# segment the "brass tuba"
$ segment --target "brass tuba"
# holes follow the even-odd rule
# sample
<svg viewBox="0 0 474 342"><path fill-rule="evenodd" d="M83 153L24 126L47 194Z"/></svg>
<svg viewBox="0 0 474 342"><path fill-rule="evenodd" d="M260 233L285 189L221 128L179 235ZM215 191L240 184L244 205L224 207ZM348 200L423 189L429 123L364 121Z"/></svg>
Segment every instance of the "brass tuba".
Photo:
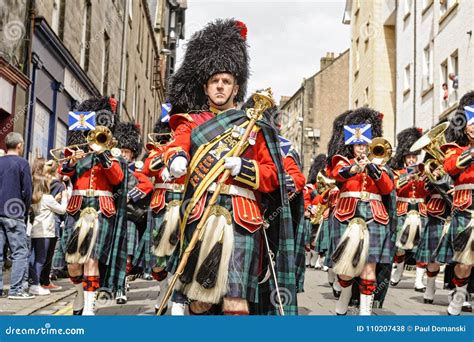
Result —
<svg viewBox="0 0 474 342"><path fill-rule="evenodd" d="M444 133L449 126L449 122L445 122L432 128L415 142L410 149L411 152L415 152L422 149L433 157L425 162L425 169L424 171L426 175L431 182L435 182L446 175L443 166L445 156L440 147L446 144L446 139ZM438 169L439 176L435 178L434 171Z"/></svg>
<svg viewBox="0 0 474 342"><path fill-rule="evenodd" d="M59 162L62 162L73 158L73 152L74 152L82 147L89 146L91 151L87 152L85 155L95 153L99 154L111 149L116 146L117 142L109 128L104 126L96 126L95 130L90 130L86 138L86 143L81 144L71 145L64 147L49 150L52 157Z"/></svg>
<svg viewBox="0 0 474 342"><path fill-rule="evenodd" d="M386 138L379 137L372 139L372 141L368 147L368 154L367 158L374 164L383 165L387 163L390 159L392 155L392 147L390 143Z"/></svg>

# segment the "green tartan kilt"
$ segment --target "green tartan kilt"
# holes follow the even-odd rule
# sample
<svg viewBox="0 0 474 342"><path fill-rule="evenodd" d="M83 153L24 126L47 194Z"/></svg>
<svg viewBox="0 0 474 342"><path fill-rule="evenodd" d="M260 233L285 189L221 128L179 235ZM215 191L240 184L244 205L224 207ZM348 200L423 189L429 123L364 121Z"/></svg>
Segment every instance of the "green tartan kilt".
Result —
<svg viewBox="0 0 474 342"><path fill-rule="evenodd" d="M320 231L318 238L315 243L315 250L316 252L321 254L326 252L329 248L330 239L329 230L329 222L330 218L328 217L327 219L323 219L319 227Z"/></svg>
<svg viewBox="0 0 474 342"><path fill-rule="evenodd" d="M296 276L297 292L303 292L304 288L304 279L306 267L305 262L305 255L306 257L305 249L305 245L309 244L310 240L311 232L311 224L309 220L305 218L301 218L301 222L298 226L297 235L295 238L295 256Z"/></svg>
<svg viewBox="0 0 474 342"><path fill-rule="evenodd" d="M261 249L263 241L260 230L253 233L248 232L246 229L239 225L232 218L232 222L234 229L234 244L229 263L229 267L226 297L242 298L254 303L257 301L257 294L258 280L260 272L260 260L262 257L262 253ZM216 204L226 208L232 215L232 201L231 196L225 195L220 195ZM177 256L178 249L176 249L168 264L168 271L174 272L179 262ZM190 241L193 232L200 220L198 219L187 226L185 234L186 241ZM207 195L207 203L210 199L212 193ZM197 271L196 269L194 277Z"/></svg>
<svg viewBox="0 0 474 342"><path fill-rule="evenodd" d="M82 203L81 210L73 215L67 214L66 225L62 238L65 242L64 246L66 247L71 237L76 223L80 216L81 211L87 207L91 207L98 211L98 232L94 246L91 255L91 259L98 260L104 264L108 264L108 259L111 252L113 236L114 222L115 216L108 218L100 212L99 201L98 197L84 197Z"/></svg>
<svg viewBox="0 0 474 342"><path fill-rule="evenodd" d="M404 215L397 216L397 239L399 238L398 237L401 233L402 228L405 222L407 215L408 214L404 214ZM428 219L420 214L421 226L420 236L423 237L425 229ZM412 204L410 203L407 210L407 213L412 210L415 210L419 212L418 209L418 205L416 204ZM418 249L418 246L417 246L411 250L410 251L414 254L416 254ZM420 242L421 244L421 239Z"/></svg>
<svg viewBox="0 0 474 342"><path fill-rule="evenodd" d="M136 225L135 223L129 220L127 222L127 255L134 255L136 250L137 250L139 242L139 236Z"/></svg>
<svg viewBox="0 0 474 342"><path fill-rule="evenodd" d="M52 264L54 269L63 269L66 265L65 255L66 253L67 242L73 228L74 224L67 224L71 219L71 215L65 215L65 220L63 229L60 237L57 243L57 248L53 256Z"/></svg>
<svg viewBox="0 0 474 342"><path fill-rule="evenodd" d="M356 208L354 218L359 217L371 222L367 224L369 232L369 240L370 240L367 263L391 263L391 250L390 231L388 226L379 223L374 220L371 208L369 202L359 201ZM349 224L350 220L347 220L341 223L337 218L333 217L333 231L331 239L330 250L328 250L328 255L332 256L341 238ZM332 259L329 264L332 265Z"/></svg>
<svg viewBox="0 0 474 342"><path fill-rule="evenodd" d="M441 242L440 250L438 256L435 260L439 263L450 263L454 255L453 242L459 233L461 233L469 224L471 220L471 214L466 210L462 211L454 210L452 216L452 220L450 226L446 235ZM470 206L469 210L474 210L474 204Z"/></svg>
<svg viewBox="0 0 474 342"><path fill-rule="evenodd" d="M153 259L155 258L152 252L151 244L151 240L152 218L151 211L149 208L147 215L146 226L141 237L140 237L138 233L138 238L137 247L132 254L133 256L132 265L136 266L144 268L144 272L150 272L156 261Z"/></svg>
<svg viewBox="0 0 474 342"><path fill-rule="evenodd" d="M418 247L416 253L415 257L417 262L429 263L437 261L432 256L440 241L441 236L445 221L441 218L428 215L427 221L422 238Z"/></svg>

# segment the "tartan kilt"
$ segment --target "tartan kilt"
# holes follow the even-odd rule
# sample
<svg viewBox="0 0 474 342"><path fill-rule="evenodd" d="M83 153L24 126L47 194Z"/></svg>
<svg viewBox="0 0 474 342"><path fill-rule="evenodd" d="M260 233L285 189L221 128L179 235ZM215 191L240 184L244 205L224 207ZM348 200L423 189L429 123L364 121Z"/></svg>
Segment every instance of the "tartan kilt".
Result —
<svg viewBox="0 0 474 342"><path fill-rule="evenodd" d="M397 240L401 232L402 228L405 222L407 215L406 213L405 215L403 215L397 216ZM424 236L425 227L427 226L427 221L428 221L427 217L421 216L420 214L421 226L420 236ZM410 203L408 207L407 212L412 211L410 210L415 210L419 212L417 204L412 204ZM416 246L416 247L411 250L410 250L413 254L417 254L418 246ZM420 243L421 245L421 241L420 239Z"/></svg>
<svg viewBox="0 0 474 342"><path fill-rule="evenodd" d="M66 228L63 235L65 237L66 247L72 235L75 225L80 216L81 211L87 207L91 207L98 211L98 231L95 243L90 258L101 262L107 265L109 256L112 247L114 223L115 216L108 218L100 212L99 201L98 197L84 197L82 203L81 210L73 215L67 214L66 224Z"/></svg>
<svg viewBox="0 0 474 342"><path fill-rule="evenodd" d="M439 243L444 225L445 221L441 218L428 215L427 221L422 238L418 247L416 253L415 257L417 262L430 263L437 261L432 256Z"/></svg>
<svg viewBox="0 0 474 342"><path fill-rule="evenodd" d="M306 254L305 247L310 241L309 237L311 232L311 224L309 220L305 218L301 218L301 222L299 226L298 225L297 235L295 239L296 246L295 247L295 257L296 275L297 293L303 292L304 288L304 279L306 267L305 262Z"/></svg>
<svg viewBox="0 0 474 342"><path fill-rule="evenodd" d="M53 256L52 264L54 269L62 269L67 266L65 258L67 245L67 242L75 224L68 224L72 217L69 215L65 215L64 228L59 239L57 244L57 248Z"/></svg>
<svg viewBox="0 0 474 342"><path fill-rule="evenodd" d="M134 255L136 250L137 250L139 242L139 237L136 225L135 223L129 220L127 222L127 255Z"/></svg>
<svg viewBox="0 0 474 342"><path fill-rule="evenodd" d="M143 233L141 237L138 233L138 240L137 247L132 254L133 256L132 264L135 266L142 267L144 271L150 273L156 262L155 257L152 252L151 240L152 228L152 215L149 207L147 215L146 226Z"/></svg>
<svg viewBox="0 0 474 342"><path fill-rule="evenodd" d="M372 221L367 224L369 232L369 236L370 242L368 254L367 263L384 263L388 264L392 262L391 251L390 230L388 226L379 223L374 220L370 204L370 202L359 201L357 204L356 210L354 218L359 217L367 221ZM349 224L350 220L348 220L341 222L333 216L333 227L330 246L328 253L331 257L325 259L332 259L332 255L334 252L341 238ZM332 267L332 260L330 260L330 264Z"/></svg>
<svg viewBox="0 0 474 342"><path fill-rule="evenodd" d="M260 230L253 233L248 232L246 229L236 223L232 217L234 236L233 250L229 262L229 267L226 297L241 298L253 303L257 302L257 294L258 280L260 273L260 262L262 255L263 238ZM225 195L220 195L216 204L226 208L232 215L232 200L231 196ZM186 242L190 240L194 231L200 220L199 219L186 226ZM178 248L168 262L167 270L175 270L179 262L176 257ZM207 204L213 193L207 193ZM186 286L183 291L186 295Z"/></svg>
<svg viewBox="0 0 474 342"><path fill-rule="evenodd" d="M452 216L452 220L450 226L446 235L442 241L439 253L436 259L437 263L450 263L454 255L453 242L457 235L465 229L469 224L471 220L471 216L467 210L462 211L454 210ZM474 209L474 204L467 209L472 210Z"/></svg>
<svg viewBox="0 0 474 342"><path fill-rule="evenodd" d="M315 242L315 250L316 252L321 254L326 252L329 248L329 241L330 237L329 232L329 222L330 218L328 216L328 219L323 219L319 227L320 231L318 238Z"/></svg>

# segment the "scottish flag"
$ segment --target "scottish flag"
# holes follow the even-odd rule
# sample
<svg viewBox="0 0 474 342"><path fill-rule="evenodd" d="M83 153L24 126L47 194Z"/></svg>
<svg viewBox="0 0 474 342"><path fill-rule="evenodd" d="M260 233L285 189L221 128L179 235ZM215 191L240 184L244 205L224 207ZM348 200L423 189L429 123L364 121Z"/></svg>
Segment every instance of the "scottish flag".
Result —
<svg viewBox="0 0 474 342"><path fill-rule="evenodd" d="M96 126L96 112L69 112L69 130L72 131L94 130Z"/></svg>
<svg viewBox="0 0 474 342"><path fill-rule="evenodd" d="M466 106L464 107L467 123L466 127L472 124L474 124L474 105L469 105L471 106Z"/></svg>
<svg viewBox="0 0 474 342"><path fill-rule="evenodd" d="M282 155L285 156L288 154L292 146L291 142L285 138L281 136L279 136L280 143L280 147Z"/></svg>
<svg viewBox="0 0 474 342"><path fill-rule="evenodd" d="M169 122L170 117L169 112L171 111L171 107L172 107L170 103L164 103L163 105L162 103L161 122L163 123L165 123Z"/></svg>
<svg viewBox="0 0 474 342"><path fill-rule="evenodd" d="M344 126L344 131L345 145L362 144L370 144L372 141L372 132L370 124L363 124L359 125L350 125Z"/></svg>

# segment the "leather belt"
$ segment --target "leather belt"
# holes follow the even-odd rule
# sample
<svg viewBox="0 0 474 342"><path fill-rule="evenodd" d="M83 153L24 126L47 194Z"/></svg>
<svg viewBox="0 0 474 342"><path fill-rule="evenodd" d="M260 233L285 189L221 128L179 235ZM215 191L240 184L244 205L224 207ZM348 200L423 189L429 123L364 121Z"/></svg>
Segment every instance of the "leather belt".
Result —
<svg viewBox="0 0 474 342"><path fill-rule="evenodd" d="M412 204L419 203L423 203L426 201L422 198L413 198L397 197L397 201L410 203Z"/></svg>
<svg viewBox="0 0 474 342"><path fill-rule="evenodd" d="M221 190L220 194L238 196L250 199L255 201L256 200L254 192L252 190L244 188L239 186L228 184L223 184L221 188ZM213 182L206 191L212 192L216 191L217 183Z"/></svg>
<svg viewBox="0 0 474 342"><path fill-rule="evenodd" d="M349 192L344 192L340 193L339 197L342 198L359 198L363 201L367 201L374 200L380 201L382 200L382 196L378 194L367 192L365 191L357 192L347 191Z"/></svg>
<svg viewBox="0 0 474 342"><path fill-rule="evenodd" d="M183 193L184 191L184 184L172 183L156 183L154 186L155 189L165 189L169 191L179 193Z"/></svg>
<svg viewBox="0 0 474 342"><path fill-rule="evenodd" d="M89 190L73 190L72 192L72 196L95 197L113 197L113 196L112 192L108 191L100 190L87 189Z"/></svg>
<svg viewBox="0 0 474 342"><path fill-rule="evenodd" d="M456 191L465 190L474 190L474 184L460 184L462 185L458 185L454 186L454 190Z"/></svg>

